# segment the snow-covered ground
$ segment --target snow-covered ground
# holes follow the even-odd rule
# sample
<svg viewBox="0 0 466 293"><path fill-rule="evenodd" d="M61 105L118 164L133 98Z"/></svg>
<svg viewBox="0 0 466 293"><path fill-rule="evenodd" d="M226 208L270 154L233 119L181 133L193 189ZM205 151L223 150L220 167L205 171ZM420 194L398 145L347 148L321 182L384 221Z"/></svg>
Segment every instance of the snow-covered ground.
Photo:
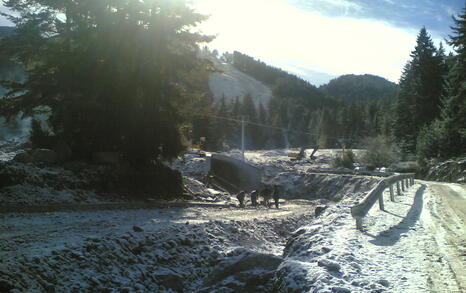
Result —
<svg viewBox="0 0 466 293"><path fill-rule="evenodd" d="M242 100L247 95L251 96L256 106L258 106L260 102L265 107L267 107L270 100L273 96L270 88L261 82L242 72L235 68L232 64L222 63L216 59L212 59L216 68L222 72L210 74L209 79L209 87L215 102L219 102L222 97L224 96L227 103L233 103L237 96Z"/></svg>
<svg viewBox="0 0 466 293"><path fill-rule="evenodd" d="M287 288L284 292L437 292L465 292L466 286L465 250L466 251L465 224L466 194L464 186L444 184L440 187L429 182L418 182L393 202L389 202L389 194L385 193L385 211L381 211L374 207L365 219L365 232L356 231L355 222L349 214L349 208L354 204L354 200L349 198L328 209L325 216L309 225L301 228L290 239L285 249L285 260L278 269L278 275L281 282L280 287ZM443 205L448 205L452 201L439 199L447 194L457 200L456 211L445 210Z"/></svg>
<svg viewBox="0 0 466 293"><path fill-rule="evenodd" d="M206 186L201 180L207 170L205 158L193 153L173 163L172 167L182 171L186 187L201 200L214 202L211 206L180 208L47 213L14 213L0 214L0 292L275 292L465 292L465 212L466 194L464 185L445 184L419 181L393 203L385 193L386 212L380 211L374 206L365 220L365 232L357 231L349 208L360 200L384 175L376 173L368 175L331 168L330 163L335 150L318 151L316 160L295 162L289 160L286 150L246 152L246 160L264 169L265 181L282 185L281 209L258 207L239 208L235 198Z"/></svg>

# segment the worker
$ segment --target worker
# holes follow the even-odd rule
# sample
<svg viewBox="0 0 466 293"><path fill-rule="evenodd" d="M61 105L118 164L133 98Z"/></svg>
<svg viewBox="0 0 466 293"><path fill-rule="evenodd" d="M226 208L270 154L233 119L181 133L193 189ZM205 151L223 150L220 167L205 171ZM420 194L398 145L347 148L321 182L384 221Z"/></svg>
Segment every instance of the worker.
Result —
<svg viewBox="0 0 466 293"><path fill-rule="evenodd" d="M270 186L264 184L264 186L262 190L261 191L261 195L263 198L263 200L264 206L269 207L269 203L271 196L272 191L270 187Z"/></svg>
<svg viewBox="0 0 466 293"><path fill-rule="evenodd" d="M275 204L275 206L278 210L279 206L279 185L274 185L273 193L273 197Z"/></svg>
<svg viewBox="0 0 466 293"><path fill-rule="evenodd" d="M240 204L240 207L244 207L245 192L244 191L240 191L237 195L238 196L236 196Z"/></svg>
<svg viewBox="0 0 466 293"><path fill-rule="evenodd" d="M260 193L256 190L253 190L251 193L251 202L253 206L257 206L258 202L257 201L259 194Z"/></svg>

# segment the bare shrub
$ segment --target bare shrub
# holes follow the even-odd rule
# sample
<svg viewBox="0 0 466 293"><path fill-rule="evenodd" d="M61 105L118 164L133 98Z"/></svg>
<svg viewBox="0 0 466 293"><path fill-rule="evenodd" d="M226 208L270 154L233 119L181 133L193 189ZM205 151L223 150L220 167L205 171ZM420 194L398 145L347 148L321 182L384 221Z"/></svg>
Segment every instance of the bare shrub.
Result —
<svg viewBox="0 0 466 293"><path fill-rule="evenodd" d="M355 156L352 150L344 150L340 152L333 158L332 162L332 166L335 167L342 167L350 169L353 169L355 161Z"/></svg>
<svg viewBox="0 0 466 293"><path fill-rule="evenodd" d="M397 161L398 156L397 151L394 147L385 137L381 136L366 138L363 144L364 144L366 151L361 158L362 163L366 165L367 169L372 170L379 167L385 167Z"/></svg>

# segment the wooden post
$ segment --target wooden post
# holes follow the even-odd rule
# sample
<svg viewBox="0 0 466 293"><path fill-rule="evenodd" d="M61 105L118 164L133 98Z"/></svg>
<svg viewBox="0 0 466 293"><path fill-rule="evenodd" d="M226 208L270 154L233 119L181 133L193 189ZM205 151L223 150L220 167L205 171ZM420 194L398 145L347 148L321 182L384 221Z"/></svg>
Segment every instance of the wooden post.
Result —
<svg viewBox="0 0 466 293"><path fill-rule="evenodd" d="M412 176L411 179L411 185L414 185L414 176Z"/></svg>
<svg viewBox="0 0 466 293"><path fill-rule="evenodd" d="M395 200L393 188L393 186L391 183L389 187L390 195L390 199L393 203Z"/></svg>
<svg viewBox="0 0 466 293"><path fill-rule="evenodd" d="M384 191L380 192L379 197L379 206L380 210L384 211L384 207L383 196L383 192Z"/></svg>
<svg viewBox="0 0 466 293"><path fill-rule="evenodd" d="M398 180L396 183L397 187L397 195L400 196L401 194L400 188L400 184Z"/></svg>
<svg viewBox="0 0 466 293"><path fill-rule="evenodd" d="M405 187L403 179L401 181L401 188L403 192L405 191Z"/></svg>
<svg viewBox="0 0 466 293"><path fill-rule="evenodd" d="M411 185L410 182L410 178L406 178L406 185L408 189Z"/></svg>
<svg viewBox="0 0 466 293"><path fill-rule="evenodd" d="M356 221L356 226L357 230L361 231L363 230L362 223L362 219L364 218L360 217L355 217Z"/></svg>

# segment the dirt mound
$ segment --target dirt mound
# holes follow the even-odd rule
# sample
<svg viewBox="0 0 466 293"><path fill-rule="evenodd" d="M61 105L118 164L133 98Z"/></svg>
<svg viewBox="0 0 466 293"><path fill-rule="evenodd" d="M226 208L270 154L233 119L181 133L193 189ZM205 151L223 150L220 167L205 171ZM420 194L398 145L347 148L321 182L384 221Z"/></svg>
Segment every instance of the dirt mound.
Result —
<svg viewBox="0 0 466 293"><path fill-rule="evenodd" d="M345 197L346 195L358 192L364 192L368 191L376 185L382 179L377 177L371 177L344 175L314 173L299 171L291 171L287 172L282 172L270 179L269 182L280 185L282 191L283 197L288 198L313 199L319 198L334 201L338 201Z"/></svg>
<svg viewBox="0 0 466 293"><path fill-rule="evenodd" d="M20 291L61 292L106 291L133 292L150 288L150 292L195 292L201 288L208 286L210 292L237 292L230 284L242 287L241 283L259 290L253 292L271 292L272 281L269 277L273 277L274 269L281 262L281 258L273 254L283 246L289 233L305 222L309 222L313 216L301 213L284 218L252 219L241 221L213 221L197 224L179 223L164 227L148 224L135 227L123 234L108 236L91 236L82 241L75 241L50 251L42 248L41 253L13 252L2 256L3 263L0 267L0 286ZM261 264L254 273L257 278L249 274L255 264ZM6 251L8 243L0 243L0 251ZM10 241L27 241L16 237Z"/></svg>

